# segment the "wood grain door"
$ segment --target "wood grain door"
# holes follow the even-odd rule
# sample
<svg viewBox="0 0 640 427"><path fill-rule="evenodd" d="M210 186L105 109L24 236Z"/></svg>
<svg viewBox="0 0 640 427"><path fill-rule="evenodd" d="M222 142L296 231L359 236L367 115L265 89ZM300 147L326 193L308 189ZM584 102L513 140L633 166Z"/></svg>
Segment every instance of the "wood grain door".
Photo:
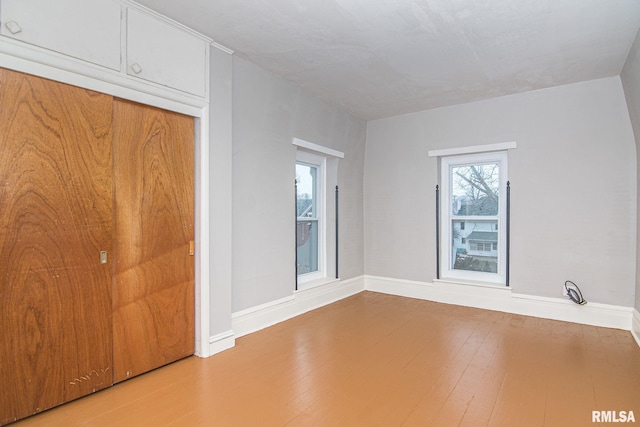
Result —
<svg viewBox="0 0 640 427"><path fill-rule="evenodd" d="M87 394L112 384L112 367L111 278L109 266L100 263L100 250L110 251L112 228L112 97L0 68L0 424L4 424Z"/></svg>
<svg viewBox="0 0 640 427"><path fill-rule="evenodd" d="M118 382L187 356L194 353L194 259L190 254L190 243L194 238L194 208L193 177L194 123L193 118L175 113L116 99L114 103L113 141L115 206L113 323L114 335L114 381Z"/></svg>

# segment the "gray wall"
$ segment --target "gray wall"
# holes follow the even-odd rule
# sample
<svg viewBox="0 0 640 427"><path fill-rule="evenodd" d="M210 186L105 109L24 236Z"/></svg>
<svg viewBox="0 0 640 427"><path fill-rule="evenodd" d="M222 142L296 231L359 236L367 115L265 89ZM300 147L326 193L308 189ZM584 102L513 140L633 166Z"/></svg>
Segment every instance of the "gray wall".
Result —
<svg viewBox="0 0 640 427"><path fill-rule="evenodd" d="M636 151L620 78L608 78L368 122L365 164L364 210L365 236L365 273L371 275L428 282L435 278L435 221L434 190L437 183L437 160L427 156L428 150L515 141L519 148L509 151L509 176L512 186L512 225L511 284L514 292L549 297L561 297L563 281L570 279L579 284L588 301L629 306L634 304L636 251Z"/></svg>
<svg viewBox="0 0 640 427"><path fill-rule="evenodd" d="M632 47L622 72L621 77L630 117L634 132L636 147L637 164L640 164L640 32L639 32ZM640 263L640 238L638 235L637 243L636 276L635 299L635 308L640 311L640 270L638 270ZM636 227L640 230L640 226ZM637 187L640 188L640 183ZM638 210L640 213L640 206Z"/></svg>
<svg viewBox="0 0 640 427"><path fill-rule="evenodd" d="M233 170L232 174L233 202L233 269L232 308L234 312L289 296L293 293L295 282L294 255L294 211L295 147L291 144L294 137L345 152L345 158L339 161L338 180L340 187L340 275L343 280L364 274L363 224L363 177L366 122L340 110L281 78L264 70L241 58L233 57Z"/></svg>

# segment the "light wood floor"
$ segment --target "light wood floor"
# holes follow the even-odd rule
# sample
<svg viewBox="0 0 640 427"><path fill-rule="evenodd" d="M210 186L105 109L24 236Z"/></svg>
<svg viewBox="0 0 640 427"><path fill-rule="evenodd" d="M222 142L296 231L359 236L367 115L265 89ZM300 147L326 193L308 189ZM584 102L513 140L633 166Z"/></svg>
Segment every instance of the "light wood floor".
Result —
<svg viewBox="0 0 640 427"><path fill-rule="evenodd" d="M365 292L237 340L237 347L207 359L192 357L19 422L11 427L42 426L435 426L592 426L592 410L634 411L636 422L640 422L640 350L629 332L547 320Z"/></svg>

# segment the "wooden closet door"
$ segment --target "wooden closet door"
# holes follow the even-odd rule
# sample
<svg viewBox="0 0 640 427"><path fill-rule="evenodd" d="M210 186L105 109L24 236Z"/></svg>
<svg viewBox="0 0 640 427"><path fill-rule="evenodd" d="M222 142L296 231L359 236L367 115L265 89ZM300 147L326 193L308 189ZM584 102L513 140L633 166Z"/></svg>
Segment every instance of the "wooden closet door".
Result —
<svg viewBox="0 0 640 427"><path fill-rule="evenodd" d="M100 263L100 250L110 250L112 226L112 174L111 135L112 97L0 68L0 425L32 414L84 395L112 384L112 367L111 278L109 266Z"/></svg>
<svg viewBox="0 0 640 427"><path fill-rule="evenodd" d="M114 103L114 133L113 137L115 209L114 258L114 381L118 382L187 356L194 353L194 259L190 254L190 243L194 238L193 154L194 146L194 119L187 116L116 99Z"/></svg>

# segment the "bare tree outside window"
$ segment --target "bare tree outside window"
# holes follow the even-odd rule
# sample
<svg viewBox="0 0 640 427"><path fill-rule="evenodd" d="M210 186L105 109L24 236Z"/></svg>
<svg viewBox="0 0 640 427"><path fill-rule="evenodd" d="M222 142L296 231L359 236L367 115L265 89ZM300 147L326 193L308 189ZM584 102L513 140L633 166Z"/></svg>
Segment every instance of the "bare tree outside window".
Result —
<svg viewBox="0 0 640 427"><path fill-rule="evenodd" d="M452 203L453 201L452 211L453 215L475 216L498 215L499 189L500 176L499 165L495 163L488 164L457 166L452 168Z"/></svg>

